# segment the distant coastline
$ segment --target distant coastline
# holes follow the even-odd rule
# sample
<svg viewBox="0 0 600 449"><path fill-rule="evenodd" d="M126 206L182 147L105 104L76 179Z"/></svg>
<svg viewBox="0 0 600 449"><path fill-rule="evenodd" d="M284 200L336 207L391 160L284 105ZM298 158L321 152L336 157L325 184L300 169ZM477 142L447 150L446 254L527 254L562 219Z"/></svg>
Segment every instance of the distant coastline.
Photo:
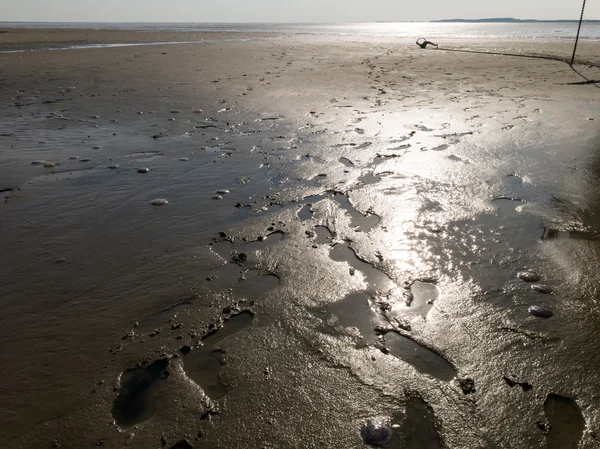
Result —
<svg viewBox="0 0 600 449"><path fill-rule="evenodd" d="M430 22L437 23L565 23L578 22L578 20L571 19L555 20L548 20L526 19L504 18L485 18L481 19L450 19L434 20ZM584 22L589 23L600 23L600 20L584 20Z"/></svg>

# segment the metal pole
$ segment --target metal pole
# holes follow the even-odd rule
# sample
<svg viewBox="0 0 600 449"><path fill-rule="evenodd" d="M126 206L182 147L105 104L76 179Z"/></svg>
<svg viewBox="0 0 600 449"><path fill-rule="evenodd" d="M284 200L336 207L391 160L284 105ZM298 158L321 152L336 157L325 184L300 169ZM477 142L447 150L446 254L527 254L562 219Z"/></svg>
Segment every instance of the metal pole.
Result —
<svg viewBox="0 0 600 449"><path fill-rule="evenodd" d="M586 2L586 0L584 0L583 3L578 29L575 43L572 57L570 65L572 68L574 61L575 57L579 38L582 23L583 19Z"/></svg>

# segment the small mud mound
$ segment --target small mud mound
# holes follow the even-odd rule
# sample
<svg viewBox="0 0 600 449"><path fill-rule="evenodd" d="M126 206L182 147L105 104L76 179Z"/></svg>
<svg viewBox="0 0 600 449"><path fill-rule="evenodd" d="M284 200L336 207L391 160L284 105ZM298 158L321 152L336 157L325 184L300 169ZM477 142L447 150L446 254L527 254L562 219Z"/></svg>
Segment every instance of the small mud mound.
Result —
<svg viewBox="0 0 600 449"><path fill-rule="evenodd" d="M585 421L578 405L571 399L554 394L549 394L544 404L544 409L549 426L549 430L546 436L548 449L577 449L585 428Z"/></svg>
<svg viewBox="0 0 600 449"><path fill-rule="evenodd" d="M184 370L187 375L191 379L202 388L209 398L216 400L223 398L228 391L228 387L222 383L219 373L221 368L224 351L216 347L220 343L243 330L252 325L254 314L248 311L245 311L231 317L226 321L222 327L202 339L202 346L194 349L186 354L184 358Z"/></svg>
<svg viewBox="0 0 600 449"><path fill-rule="evenodd" d="M140 367L124 371L121 376L120 383L119 394L113 405L112 414L117 425L121 427L127 428L143 422L151 418L155 412L155 399L161 382L165 381L169 375L168 369L169 365L169 359L162 359L144 367Z"/></svg>

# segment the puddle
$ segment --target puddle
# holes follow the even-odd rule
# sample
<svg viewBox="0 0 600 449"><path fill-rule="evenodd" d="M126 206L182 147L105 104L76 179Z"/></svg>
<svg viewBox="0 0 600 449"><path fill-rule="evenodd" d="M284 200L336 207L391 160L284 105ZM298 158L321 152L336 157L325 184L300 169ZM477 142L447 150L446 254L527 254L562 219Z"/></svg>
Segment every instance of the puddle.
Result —
<svg viewBox="0 0 600 449"><path fill-rule="evenodd" d="M510 185L514 187L519 187L523 186L524 181L523 178L516 174L511 174L507 176L507 180L509 184Z"/></svg>
<svg viewBox="0 0 600 449"><path fill-rule="evenodd" d="M313 229L315 229L316 237L316 243L319 244L330 244L333 240L333 235L329 229L325 226L318 226Z"/></svg>
<svg viewBox="0 0 600 449"><path fill-rule="evenodd" d="M151 418L155 412L155 402L156 395L161 383L167 379L169 375L168 369L169 363L169 359L163 359L154 362L146 367L141 367L124 371L121 376L119 392L118 396L113 405L112 414L117 425L123 428L127 428L143 422Z"/></svg>
<svg viewBox="0 0 600 449"><path fill-rule="evenodd" d="M340 326L347 328L357 328L364 339L373 343L376 341L376 337L375 328L379 325L384 324L373 311L371 307L371 298L366 292L356 292L349 294L342 300L326 307L325 311L333 314L337 317L337 321Z"/></svg>
<svg viewBox="0 0 600 449"><path fill-rule="evenodd" d="M439 298L440 294L439 288L435 284L419 281L415 281L410 288L410 294L406 301L402 300L398 301L392 308L390 314L393 316L401 316L406 315L410 316L419 315L425 318L433 306L434 302Z"/></svg>
<svg viewBox="0 0 600 449"><path fill-rule="evenodd" d="M221 328L202 339L202 346L193 350L184 356L184 370L187 376L202 388L209 398L216 400L220 399L225 396L229 388L222 382L219 374L223 361L224 350L215 347L224 341L228 338L240 332L251 325L253 321L254 315L250 312L245 311L233 316L227 320Z"/></svg>
<svg viewBox="0 0 600 449"><path fill-rule="evenodd" d="M544 404L544 410L549 425L549 429L546 437L548 449L577 449L585 428L585 422L580 409L576 403L571 399L553 394L549 394Z"/></svg>
<svg viewBox="0 0 600 449"><path fill-rule="evenodd" d="M352 227L355 227L358 232L368 232L378 225L380 220L379 216L372 214L364 215L354 209L349 200L348 196L337 192L334 195L333 199L338 202L343 209L350 215Z"/></svg>
<svg viewBox="0 0 600 449"><path fill-rule="evenodd" d="M355 164L349 159L344 157L343 157L339 159L340 164L341 163L345 166L351 168L349 167L354 167Z"/></svg>
<svg viewBox="0 0 600 449"><path fill-rule="evenodd" d="M325 198L325 195L312 195L304 198L297 203L302 204L306 204L301 208L300 208L297 214L301 221L305 221L310 219L313 215L312 208L313 205L318 202Z"/></svg>
<svg viewBox="0 0 600 449"><path fill-rule="evenodd" d="M521 199L517 198L503 197L499 197L492 200L497 209L502 215L511 216L515 216L519 214L518 208L525 202Z"/></svg>
<svg viewBox="0 0 600 449"><path fill-rule="evenodd" d="M413 366L417 371L434 377L440 380L448 382L452 380L457 374L455 368L444 358L435 352L406 337L394 332L390 332L385 335L386 346L391 355Z"/></svg>
<svg viewBox="0 0 600 449"><path fill-rule="evenodd" d="M372 172L363 175L358 178L358 181L364 185L371 185L376 184L380 182L382 178L376 175Z"/></svg>
<svg viewBox="0 0 600 449"><path fill-rule="evenodd" d="M393 281L385 274L368 263L359 259L353 249L350 248L348 243L340 244L333 247L330 252L330 258L335 261L342 262L347 262L352 268L361 272L365 277L366 282L374 289L381 292L385 292L394 287Z"/></svg>
<svg viewBox="0 0 600 449"><path fill-rule="evenodd" d="M297 214L298 218L302 221L306 221L312 218L313 214L312 209L311 211L312 206L307 204L307 205L302 206L299 210Z"/></svg>

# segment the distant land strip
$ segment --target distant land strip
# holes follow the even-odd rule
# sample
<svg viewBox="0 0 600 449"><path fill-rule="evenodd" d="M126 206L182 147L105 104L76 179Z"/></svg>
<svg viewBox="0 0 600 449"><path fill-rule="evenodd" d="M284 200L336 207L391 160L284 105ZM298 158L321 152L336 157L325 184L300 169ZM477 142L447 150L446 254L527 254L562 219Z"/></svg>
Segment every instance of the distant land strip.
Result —
<svg viewBox="0 0 600 449"><path fill-rule="evenodd" d="M575 19L553 20L522 19L508 18L485 18L481 19L450 19L436 20L430 21L436 23L565 23L578 22L580 21ZM600 20L584 20L584 22L589 23L600 23Z"/></svg>

